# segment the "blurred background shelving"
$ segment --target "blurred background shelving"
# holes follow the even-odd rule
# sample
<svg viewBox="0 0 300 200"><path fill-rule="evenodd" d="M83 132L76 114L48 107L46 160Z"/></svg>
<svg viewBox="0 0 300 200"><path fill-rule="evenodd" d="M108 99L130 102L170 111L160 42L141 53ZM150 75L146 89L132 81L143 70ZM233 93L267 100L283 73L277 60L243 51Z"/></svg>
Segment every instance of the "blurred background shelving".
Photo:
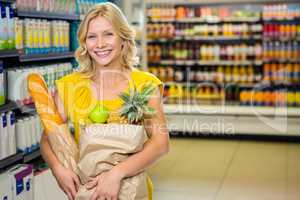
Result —
<svg viewBox="0 0 300 200"><path fill-rule="evenodd" d="M143 53L141 62L143 68L154 74L165 82L164 105L170 124L182 124L186 115L191 114L188 110L197 106L223 108L224 118L232 116L239 116L239 120L231 121L235 126L247 117L252 119L242 129L248 129L248 134L259 135L270 133L267 126L275 126L277 122L271 120L271 124L265 126L264 121L254 120L267 111L267 117L287 118L288 127L298 127L294 120L300 120L298 114L279 114L272 110L285 109L297 113L300 105L300 64L299 60L300 54L300 4L296 1L260 1L256 0L244 1L225 1L219 0L206 2L199 0L176 1L156 0L149 0L145 1L135 1L138 8L133 7L130 3L123 2L126 15L130 16L134 13L144 12L143 19L136 17L131 19L144 22L141 41ZM295 129L276 130L272 133L283 135L299 135ZM197 112L192 115L192 119L203 118L206 114ZM262 124L262 129L254 130L251 127ZM180 107L181 115L177 115L173 110ZM245 133L245 131L238 128L235 133ZM231 112L232 108L241 112ZM188 125L185 132L191 131ZM255 112L262 109L267 109L262 112ZM246 108L248 115L243 115ZM205 120L200 123L211 122ZM215 113L216 117L221 113Z"/></svg>

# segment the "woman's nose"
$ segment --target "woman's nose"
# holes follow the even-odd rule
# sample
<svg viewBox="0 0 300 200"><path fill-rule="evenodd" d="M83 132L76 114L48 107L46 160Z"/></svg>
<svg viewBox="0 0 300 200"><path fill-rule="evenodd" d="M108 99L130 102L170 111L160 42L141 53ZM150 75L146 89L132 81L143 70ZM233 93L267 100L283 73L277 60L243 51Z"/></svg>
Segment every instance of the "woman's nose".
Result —
<svg viewBox="0 0 300 200"><path fill-rule="evenodd" d="M106 46L106 44L104 40L99 38L97 41L97 46L98 48L102 48Z"/></svg>

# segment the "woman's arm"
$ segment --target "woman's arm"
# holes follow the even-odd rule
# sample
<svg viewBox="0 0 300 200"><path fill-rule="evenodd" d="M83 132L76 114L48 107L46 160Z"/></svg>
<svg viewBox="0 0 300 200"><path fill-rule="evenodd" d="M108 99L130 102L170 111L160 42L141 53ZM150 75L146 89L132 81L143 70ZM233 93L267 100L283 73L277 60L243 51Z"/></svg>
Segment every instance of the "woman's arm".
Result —
<svg viewBox="0 0 300 200"><path fill-rule="evenodd" d="M149 101L149 105L156 110L156 114L154 117L145 120L145 127L146 131L150 138L145 144L143 150L131 156L127 159L116 166L111 171L116 174L122 178L130 177L135 175L149 167L153 164L169 151L169 134L167 129L166 120L163 112L162 93L161 95L158 89Z"/></svg>
<svg viewBox="0 0 300 200"><path fill-rule="evenodd" d="M144 124L146 131L150 138L145 144L142 150L128 157L126 160L115 166L109 171L101 173L101 174L87 184L87 189L90 189L96 186L97 187L90 200L96 200L100 197L107 197L113 200L117 200L118 195L120 187L120 183L123 178L130 177L135 175L149 167L153 164L169 151L169 135L167 129L165 117L163 112L161 95L157 88L157 92L153 95L149 101L149 105L156 110L156 115L150 119L145 120Z"/></svg>
<svg viewBox="0 0 300 200"><path fill-rule="evenodd" d="M76 174L70 170L65 168L59 161L53 151L50 144L46 133L44 132L42 135L40 148L41 154L46 163L48 164L60 187L66 194L67 195L69 200L75 199L76 191L76 186L79 186L80 183L78 178ZM54 99L58 110L61 115L62 119L66 122L66 117L63 110L63 105L58 96L56 92L54 98Z"/></svg>

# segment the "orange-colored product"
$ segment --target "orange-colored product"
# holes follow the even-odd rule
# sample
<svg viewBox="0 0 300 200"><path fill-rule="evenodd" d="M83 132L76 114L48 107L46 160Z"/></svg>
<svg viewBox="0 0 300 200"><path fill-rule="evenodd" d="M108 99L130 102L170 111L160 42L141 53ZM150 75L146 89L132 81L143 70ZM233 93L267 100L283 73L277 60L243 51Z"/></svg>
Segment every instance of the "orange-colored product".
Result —
<svg viewBox="0 0 300 200"><path fill-rule="evenodd" d="M176 9L176 17L177 19L181 19L186 17L185 8L182 6L178 7Z"/></svg>
<svg viewBox="0 0 300 200"><path fill-rule="evenodd" d="M264 75L264 78L262 78L266 81L270 81L270 76L269 75L270 69L270 65L268 64L264 64L264 68L263 66L264 70L263 68L264 72L263 71Z"/></svg>
<svg viewBox="0 0 300 200"><path fill-rule="evenodd" d="M285 65L281 63L278 65L277 74L276 72L278 81L282 82L285 81L285 75L284 77L285 73Z"/></svg>
<svg viewBox="0 0 300 200"><path fill-rule="evenodd" d="M300 64L296 63L294 65L293 75L294 73L293 77L293 81L297 83L298 82L300 82Z"/></svg>
<svg viewBox="0 0 300 200"><path fill-rule="evenodd" d="M277 91L273 90L275 91L271 91L271 95L270 96L272 97L271 100L273 106L275 106L277 103Z"/></svg>
<svg viewBox="0 0 300 200"><path fill-rule="evenodd" d="M262 91L256 91L254 95L254 100L255 104L259 105L263 105L263 98L264 96Z"/></svg>
<svg viewBox="0 0 300 200"><path fill-rule="evenodd" d="M269 106L273 105L272 104L272 92L267 90L268 91L264 91L263 96L264 101L264 105Z"/></svg>
<svg viewBox="0 0 300 200"><path fill-rule="evenodd" d="M51 147L62 165L76 172L77 166L77 162L79 154L78 146L76 144L74 139L69 131L67 124L63 122L62 118L61 118L53 99L51 95L48 91L47 85L41 75L36 73L32 73L27 77L28 85L28 89L34 101L36 108L37 112L39 115L45 130L45 134L47 134Z"/></svg>
<svg viewBox="0 0 300 200"><path fill-rule="evenodd" d="M286 25L286 31L285 29L286 35L286 37L289 37L287 38L291 37L292 33L292 25Z"/></svg>
<svg viewBox="0 0 300 200"><path fill-rule="evenodd" d="M274 82L278 81L277 73L278 69L278 65L274 63L272 63L271 66L271 77L270 77L272 82L273 80Z"/></svg>
<svg viewBox="0 0 300 200"><path fill-rule="evenodd" d="M147 38L149 39L153 39L153 25L151 24L147 24Z"/></svg>
<svg viewBox="0 0 300 200"><path fill-rule="evenodd" d="M277 94L277 102L278 102L280 106L282 106L286 105L287 101L287 93L284 91L278 91Z"/></svg>
<svg viewBox="0 0 300 200"><path fill-rule="evenodd" d="M245 91L241 91L240 94L240 102L244 105L249 104L251 100L251 93L249 91L243 90Z"/></svg>
<svg viewBox="0 0 300 200"><path fill-rule="evenodd" d="M295 24L291 25L291 36L292 38L296 37L297 33L297 26L298 25Z"/></svg>
<svg viewBox="0 0 300 200"><path fill-rule="evenodd" d="M242 104L246 104L245 95L245 91L241 91L239 97L241 105Z"/></svg>
<svg viewBox="0 0 300 200"><path fill-rule="evenodd" d="M279 29L280 37L284 37L285 35L285 25L281 24L280 26L279 24Z"/></svg>

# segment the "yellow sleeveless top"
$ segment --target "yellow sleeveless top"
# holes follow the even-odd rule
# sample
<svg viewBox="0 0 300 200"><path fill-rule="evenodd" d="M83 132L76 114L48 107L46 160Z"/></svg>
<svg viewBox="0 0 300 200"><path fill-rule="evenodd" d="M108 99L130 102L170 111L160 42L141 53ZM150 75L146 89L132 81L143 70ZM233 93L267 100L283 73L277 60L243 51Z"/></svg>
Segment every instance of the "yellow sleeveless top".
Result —
<svg viewBox="0 0 300 200"><path fill-rule="evenodd" d="M83 75L77 72L65 76L58 80L56 80L56 85L58 94L64 105L64 109L69 121L70 120L73 124L75 129L75 138L78 143L79 136L79 121L87 119L89 114L94 108L97 104L101 104L105 106L110 112L117 112L121 107L123 103L122 99L120 98L104 100L98 100L93 96L91 88L91 80ZM157 77L152 74L148 72L143 71L134 68L130 74L129 87L123 92L128 92L130 87L135 86L139 91L144 84L150 81L159 87L160 91L163 92L163 83Z"/></svg>

